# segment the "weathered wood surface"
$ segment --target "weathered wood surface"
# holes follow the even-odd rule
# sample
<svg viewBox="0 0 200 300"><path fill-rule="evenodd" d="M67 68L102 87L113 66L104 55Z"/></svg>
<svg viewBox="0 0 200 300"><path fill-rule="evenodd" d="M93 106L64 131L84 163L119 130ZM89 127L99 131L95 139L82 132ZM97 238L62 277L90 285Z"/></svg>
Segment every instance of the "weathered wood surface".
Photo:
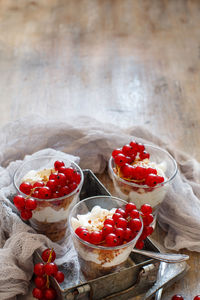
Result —
<svg viewBox="0 0 200 300"><path fill-rule="evenodd" d="M137 124L145 124L155 133L161 136L174 145L200 159L200 136L199 132L200 124L200 78L199 74L200 62L200 41L199 37L200 17L200 2L196 0L191 1L181 0L153 0L149 1L119 0L29 0L0 0L0 7L0 126L5 125L8 121L22 117L30 113L38 113L44 116L58 117L63 121L70 115L76 116L80 115L94 116L98 119L115 123L123 127L131 126ZM186 300L193 299L194 295L200 293L200 284L198 279L200 275L200 254L190 252L191 258L189 262L191 269L185 278L164 292L162 299L169 300L174 293L182 293ZM164 233L157 229L154 237L162 244ZM106 185L112 189L111 184L105 173L102 178Z"/></svg>

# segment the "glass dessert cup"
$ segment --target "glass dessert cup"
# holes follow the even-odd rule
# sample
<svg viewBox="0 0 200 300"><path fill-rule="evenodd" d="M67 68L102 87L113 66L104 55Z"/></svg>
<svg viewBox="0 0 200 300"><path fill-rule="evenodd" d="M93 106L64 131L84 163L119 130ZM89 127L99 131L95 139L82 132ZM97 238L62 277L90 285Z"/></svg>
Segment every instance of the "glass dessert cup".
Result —
<svg viewBox="0 0 200 300"><path fill-rule="evenodd" d="M154 215L155 215L160 203L164 200L165 196L177 173L177 164L174 158L165 150L156 146L144 144L146 150L150 155L150 162L154 162L158 167L158 165L163 169L164 175L164 182L160 183L153 187L150 187L146 185L140 185L136 183L125 180L118 176L115 171L116 165L112 156L109 161L109 174L113 182L115 190L116 195L121 198L128 202L133 202L136 206L138 210L142 205L147 203L151 205L153 209Z"/></svg>
<svg viewBox="0 0 200 300"><path fill-rule="evenodd" d="M93 207L98 206L104 209L110 210L113 208L125 208L126 202L118 198L110 196L94 196L96 197L91 197L77 203L73 208L70 213L69 220L69 225L74 245L77 252L81 270L87 280L91 280L105 275L116 271L120 269L126 265L126 262L131 252L139 238L143 230L143 221L141 228L135 237L130 241L124 244L118 246L110 247L95 245L81 239L75 232L76 227L73 218L75 218L79 215L84 215L91 211Z"/></svg>
<svg viewBox="0 0 200 300"><path fill-rule="evenodd" d="M55 242L62 242L66 236L66 232L68 225L69 210L78 202L79 198L80 191L83 184L83 173L79 166L75 163L69 160L63 159L62 157L48 156L42 156L28 161L22 164L16 171L14 175L14 185L18 192L20 194L24 197L27 197L27 195L21 192L19 188L23 178L28 172L33 170L38 171L45 169L50 169L54 167L54 162L59 159L64 162L66 167L71 167L77 171L80 174L81 178L80 182L75 189L71 193L61 197L49 199L42 199L34 198L32 195L31 198L35 199L37 203L37 207L32 212L32 217L29 221L31 225L37 232L45 235Z"/></svg>

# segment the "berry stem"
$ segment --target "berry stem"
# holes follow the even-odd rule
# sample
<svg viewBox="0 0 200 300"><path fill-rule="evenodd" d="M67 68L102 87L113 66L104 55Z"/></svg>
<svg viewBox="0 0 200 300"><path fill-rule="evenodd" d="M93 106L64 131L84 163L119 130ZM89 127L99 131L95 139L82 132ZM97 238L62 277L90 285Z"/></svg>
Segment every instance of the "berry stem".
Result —
<svg viewBox="0 0 200 300"><path fill-rule="evenodd" d="M48 260L47 263L50 263L52 258L52 254L54 250L52 247Z"/></svg>

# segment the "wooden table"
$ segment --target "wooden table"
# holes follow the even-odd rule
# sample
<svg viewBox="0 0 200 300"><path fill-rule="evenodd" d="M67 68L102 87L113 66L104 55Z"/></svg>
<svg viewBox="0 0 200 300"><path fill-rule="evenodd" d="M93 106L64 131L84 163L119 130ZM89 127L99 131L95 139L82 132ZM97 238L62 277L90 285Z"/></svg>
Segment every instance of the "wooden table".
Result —
<svg viewBox="0 0 200 300"><path fill-rule="evenodd" d="M153 0L149 1L131 0L17 0L0 1L0 109L1 113L0 126L5 125L9 121L26 116L30 113L38 113L44 117L51 117L65 120L69 116L75 116L74 120L78 123L78 115L95 116L98 120L108 121L123 127L145 124L151 131L163 137L166 141L200 159L200 136L199 132L200 124L200 79L199 75L200 61L200 41L199 37L200 15L200 2L196 0L191 1L179 0ZM182 251L190 255L190 270L185 278L165 291L162 300L169 300L173 294L180 293L184 295L184 299L191 300L196 294L200 294L200 284L198 279L200 275L200 253ZM162 244L164 234L158 227L153 237ZM101 178L107 187L112 187L105 173Z"/></svg>

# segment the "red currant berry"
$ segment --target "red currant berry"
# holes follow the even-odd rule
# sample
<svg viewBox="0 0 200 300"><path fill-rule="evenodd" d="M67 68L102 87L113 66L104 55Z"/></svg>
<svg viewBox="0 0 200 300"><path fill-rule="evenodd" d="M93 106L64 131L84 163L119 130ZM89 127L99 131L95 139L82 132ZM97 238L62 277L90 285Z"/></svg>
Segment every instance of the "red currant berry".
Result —
<svg viewBox="0 0 200 300"><path fill-rule="evenodd" d="M18 210L23 210L25 207L25 198L21 195L16 195L13 200L14 204Z"/></svg>
<svg viewBox="0 0 200 300"><path fill-rule="evenodd" d="M153 174L149 174L146 178L145 183L147 185L150 187L153 187L157 185L157 175Z"/></svg>
<svg viewBox="0 0 200 300"><path fill-rule="evenodd" d="M109 224L113 226L115 225L115 223L113 219L109 218L108 218L104 221L104 225Z"/></svg>
<svg viewBox="0 0 200 300"><path fill-rule="evenodd" d="M133 203L128 203L127 205L126 203L125 209L127 213L131 212L131 211L136 209L136 205Z"/></svg>
<svg viewBox="0 0 200 300"><path fill-rule="evenodd" d="M131 178L132 176L132 172L133 166L132 166L127 163L121 167L120 171L122 172L123 176L123 177L127 178Z"/></svg>
<svg viewBox="0 0 200 300"><path fill-rule="evenodd" d="M127 222L125 218L120 217L120 219L119 217L116 221L116 226L117 228L121 228L126 229L127 227L128 222Z"/></svg>
<svg viewBox="0 0 200 300"><path fill-rule="evenodd" d="M123 228L116 228L115 232L115 236L116 235L118 239L122 241L124 239L125 231Z"/></svg>
<svg viewBox="0 0 200 300"><path fill-rule="evenodd" d="M126 214L124 209L120 208L119 208L114 212L117 213L121 214L122 217L125 217Z"/></svg>
<svg viewBox="0 0 200 300"><path fill-rule="evenodd" d="M81 179L81 174L77 172L75 174L74 172L73 178L74 182L78 185L80 183Z"/></svg>
<svg viewBox="0 0 200 300"><path fill-rule="evenodd" d="M43 297L43 291L42 290L38 288L34 288L32 292L33 297L37 299L42 299Z"/></svg>
<svg viewBox="0 0 200 300"><path fill-rule="evenodd" d="M34 280L34 282L37 288L41 288L45 287L46 283L46 278L42 276L37 276Z"/></svg>
<svg viewBox="0 0 200 300"><path fill-rule="evenodd" d="M143 214L145 215L152 214L152 207L148 204L143 204L140 209Z"/></svg>
<svg viewBox="0 0 200 300"><path fill-rule="evenodd" d="M143 144L139 143L137 143L137 148L138 152L143 152L145 150L145 146Z"/></svg>
<svg viewBox="0 0 200 300"><path fill-rule="evenodd" d="M57 192L53 192L51 197L52 199L61 197L61 195L59 191L55 191Z"/></svg>
<svg viewBox="0 0 200 300"><path fill-rule="evenodd" d="M44 294L45 299L48 300L52 300L56 299L57 295L55 290L54 289L50 287L50 288L45 289Z"/></svg>
<svg viewBox="0 0 200 300"><path fill-rule="evenodd" d="M118 213L114 213L112 217L115 223L116 223L116 222L121 216L122 215Z"/></svg>
<svg viewBox="0 0 200 300"><path fill-rule="evenodd" d="M51 173L49 177L49 180L55 180L56 182L57 174L58 173Z"/></svg>
<svg viewBox="0 0 200 300"><path fill-rule="evenodd" d="M56 254L54 250L53 252L52 250L48 248L49 249L45 249L42 253L42 258L44 262L47 262L50 256L51 253L51 261L49 262L53 262L56 258Z"/></svg>
<svg viewBox="0 0 200 300"><path fill-rule="evenodd" d="M164 177L160 176L157 175L157 183L161 183L164 182Z"/></svg>
<svg viewBox="0 0 200 300"><path fill-rule="evenodd" d="M109 247L117 246L119 242L118 238L117 237L114 233L111 233L107 235L105 241L106 239L106 245Z"/></svg>
<svg viewBox="0 0 200 300"><path fill-rule="evenodd" d="M153 222L154 218L152 214L148 214L150 215L145 215L141 216L143 217L143 222L145 226L147 226L151 224Z"/></svg>
<svg viewBox="0 0 200 300"><path fill-rule="evenodd" d="M141 180L145 178L147 174L147 170L146 172L147 169L143 167L139 166L138 165L135 169L135 176L137 180Z"/></svg>
<svg viewBox="0 0 200 300"><path fill-rule="evenodd" d="M157 170L153 168L149 167L148 169L147 167L147 174L153 174L157 175Z"/></svg>
<svg viewBox="0 0 200 300"><path fill-rule="evenodd" d="M56 179L56 181L57 185L64 186L66 183L66 178L65 174L61 173L58 173Z"/></svg>
<svg viewBox="0 0 200 300"><path fill-rule="evenodd" d="M140 152L139 156L141 160L148 159L150 158L150 154L148 152L144 151L142 152Z"/></svg>
<svg viewBox="0 0 200 300"><path fill-rule="evenodd" d="M122 153L126 156L131 156L133 153L133 149L130 145L126 144L128 145L124 145L122 149Z"/></svg>
<svg viewBox="0 0 200 300"><path fill-rule="evenodd" d="M138 232L141 228L142 227L142 223L140 219L136 218L131 220L130 219L129 225L130 229L134 232Z"/></svg>
<svg viewBox="0 0 200 300"><path fill-rule="evenodd" d="M33 184L33 189L34 187L36 191L37 190L39 189L36 189L44 186L44 182L42 181L38 181Z"/></svg>
<svg viewBox="0 0 200 300"><path fill-rule="evenodd" d="M144 245L144 241L140 240L138 240L135 246L137 249L143 249Z"/></svg>
<svg viewBox="0 0 200 300"><path fill-rule="evenodd" d="M108 234L113 233L114 229L112 225L108 224L105 224L102 230L103 237L107 236Z"/></svg>
<svg viewBox="0 0 200 300"><path fill-rule="evenodd" d="M45 187L40 188L38 192L38 197L41 199L49 199L51 195L51 191L50 188L45 186Z"/></svg>
<svg viewBox="0 0 200 300"><path fill-rule="evenodd" d="M79 235L79 237L85 241L90 242L90 234L87 229L83 230L82 230Z"/></svg>
<svg viewBox="0 0 200 300"><path fill-rule="evenodd" d="M46 263L48 264L44 265L44 270L46 274L50 276L54 275L58 272L58 268L56 264L51 262L52 263Z"/></svg>
<svg viewBox="0 0 200 300"><path fill-rule="evenodd" d="M31 210L25 209L21 211L21 215L20 213L22 219L25 220L30 220L28 219L32 218L32 214Z"/></svg>
<svg viewBox="0 0 200 300"><path fill-rule="evenodd" d="M195 296L193 300L200 300L200 295L196 295L198 296Z"/></svg>
<svg viewBox="0 0 200 300"><path fill-rule="evenodd" d="M42 263L37 263L34 267L34 271L35 275L40 276L40 277L44 275L45 273L44 268L44 264Z"/></svg>
<svg viewBox="0 0 200 300"><path fill-rule="evenodd" d="M66 177L67 180L71 181L73 178L73 177L75 170L71 167L67 168L66 167L65 173L64 173Z"/></svg>
<svg viewBox="0 0 200 300"><path fill-rule="evenodd" d="M130 241L132 238L132 232L130 228L126 228L124 232L124 238L126 241Z"/></svg>
<svg viewBox="0 0 200 300"><path fill-rule="evenodd" d="M56 170L59 170L59 168L62 168L60 167L65 166L64 162L59 160L57 160L56 162L55 160L54 167Z"/></svg>
<svg viewBox="0 0 200 300"><path fill-rule="evenodd" d="M142 234L140 237L140 239L144 239L142 240L146 239L147 236L151 235L153 231L153 227L149 226L144 226Z"/></svg>
<svg viewBox="0 0 200 300"><path fill-rule="evenodd" d="M35 190L32 195L32 197L37 198L38 198L38 190Z"/></svg>
<svg viewBox="0 0 200 300"><path fill-rule="evenodd" d="M135 209L130 212L130 217L133 219L137 218L138 220L140 215L138 210Z"/></svg>
<svg viewBox="0 0 200 300"><path fill-rule="evenodd" d="M80 226L76 228L75 232L80 238L80 235L83 230L88 230L85 228L86 227Z"/></svg>
<svg viewBox="0 0 200 300"><path fill-rule="evenodd" d="M121 166L125 165L125 164L127 161L126 156L122 154L117 154L119 155L116 155L114 159L116 164L116 165Z"/></svg>
<svg viewBox="0 0 200 300"><path fill-rule="evenodd" d="M48 187L52 192L56 191L57 184L56 180L50 179L48 182L47 180L46 187Z"/></svg>
<svg viewBox="0 0 200 300"><path fill-rule="evenodd" d="M64 276L63 272L59 271L58 271L55 276L54 276L58 283L62 283L64 280Z"/></svg>
<svg viewBox="0 0 200 300"><path fill-rule="evenodd" d="M32 185L28 182L22 182L19 187L20 191L25 194L29 195L31 191L32 187Z"/></svg>
<svg viewBox="0 0 200 300"><path fill-rule="evenodd" d="M99 244L102 240L102 232L98 231L94 231L90 233L90 242L93 244Z"/></svg>
<svg viewBox="0 0 200 300"><path fill-rule="evenodd" d="M25 208L29 210L33 210L36 209L37 205L37 201L36 200L32 198L28 198L27 200L26 198L25 204Z"/></svg>
<svg viewBox="0 0 200 300"><path fill-rule="evenodd" d="M128 163L130 165L133 161L132 157L128 156L126 156L127 165Z"/></svg>
<svg viewBox="0 0 200 300"><path fill-rule="evenodd" d="M170 299L173 300L184 300L184 298L180 295L177 294L175 295Z"/></svg>
<svg viewBox="0 0 200 300"><path fill-rule="evenodd" d="M137 153L138 149L138 143L134 141L132 141L131 140L130 145L134 151L134 153Z"/></svg>
<svg viewBox="0 0 200 300"><path fill-rule="evenodd" d="M115 158L115 156L119 155L117 154L122 154L122 149L120 148L113 150L112 155L113 158Z"/></svg>
<svg viewBox="0 0 200 300"><path fill-rule="evenodd" d="M67 186L63 186L62 188L61 186L60 192L59 190L61 197L67 195L71 193L71 189Z"/></svg>
<svg viewBox="0 0 200 300"><path fill-rule="evenodd" d="M74 182L70 183L69 186L70 192L74 191L77 187L77 184Z"/></svg>

